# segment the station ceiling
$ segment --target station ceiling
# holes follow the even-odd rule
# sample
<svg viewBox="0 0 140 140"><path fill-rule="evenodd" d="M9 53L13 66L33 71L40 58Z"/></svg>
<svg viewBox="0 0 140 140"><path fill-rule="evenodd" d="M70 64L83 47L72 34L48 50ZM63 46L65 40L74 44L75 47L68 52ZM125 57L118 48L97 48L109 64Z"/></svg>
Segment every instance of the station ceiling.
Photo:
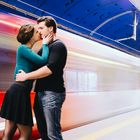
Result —
<svg viewBox="0 0 140 140"><path fill-rule="evenodd" d="M28 0L1 0L0 3L1 10L4 11L9 12L30 18L35 19L40 16L48 15L53 16L56 20L59 25L60 23L60 28L70 31L83 36L93 40L97 40L110 46L134 55L140 56L140 13L137 6L133 3L132 5L132 1L140 1L138 0L82 0Z"/></svg>

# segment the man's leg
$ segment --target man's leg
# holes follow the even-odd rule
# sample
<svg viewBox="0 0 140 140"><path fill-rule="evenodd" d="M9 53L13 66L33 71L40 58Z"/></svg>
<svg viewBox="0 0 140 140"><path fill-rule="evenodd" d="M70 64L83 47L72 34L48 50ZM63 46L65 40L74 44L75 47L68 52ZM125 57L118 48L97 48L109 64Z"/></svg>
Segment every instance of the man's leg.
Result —
<svg viewBox="0 0 140 140"><path fill-rule="evenodd" d="M46 122L43 111L42 105L40 101L40 99L37 93L36 93L34 105L34 110L37 123L37 126L42 140L49 140L48 136L47 135L47 129Z"/></svg>
<svg viewBox="0 0 140 140"><path fill-rule="evenodd" d="M60 123L61 115L61 111L62 105L65 99L65 93L58 93L50 91L45 91L42 97L41 98L42 103L43 107L43 111L45 116L47 127L47 131L49 139L50 140L63 140L61 132L61 127Z"/></svg>

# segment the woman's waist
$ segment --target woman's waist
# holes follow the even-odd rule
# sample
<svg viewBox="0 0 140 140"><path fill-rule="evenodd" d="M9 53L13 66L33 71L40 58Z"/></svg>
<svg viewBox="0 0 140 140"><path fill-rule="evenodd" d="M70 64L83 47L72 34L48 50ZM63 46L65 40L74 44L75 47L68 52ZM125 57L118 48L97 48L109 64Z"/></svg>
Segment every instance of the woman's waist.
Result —
<svg viewBox="0 0 140 140"><path fill-rule="evenodd" d="M15 81L14 85L15 84L20 85L24 87L32 87L33 83L33 81L22 81L24 82L19 81Z"/></svg>

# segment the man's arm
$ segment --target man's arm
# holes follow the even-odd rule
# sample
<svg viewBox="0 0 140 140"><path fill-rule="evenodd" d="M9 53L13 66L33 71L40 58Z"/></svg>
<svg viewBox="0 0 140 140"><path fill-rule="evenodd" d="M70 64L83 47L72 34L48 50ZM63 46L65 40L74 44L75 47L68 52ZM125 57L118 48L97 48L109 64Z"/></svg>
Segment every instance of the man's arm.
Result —
<svg viewBox="0 0 140 140"><path fill-rule="evenodd" d="M28 73L23 72L25 71L20 70L20 73L16 75L16 81L21 81L30 80L42 78L46 77L52 74L52 71L46 66L44 66L35 71Z"/></svg>

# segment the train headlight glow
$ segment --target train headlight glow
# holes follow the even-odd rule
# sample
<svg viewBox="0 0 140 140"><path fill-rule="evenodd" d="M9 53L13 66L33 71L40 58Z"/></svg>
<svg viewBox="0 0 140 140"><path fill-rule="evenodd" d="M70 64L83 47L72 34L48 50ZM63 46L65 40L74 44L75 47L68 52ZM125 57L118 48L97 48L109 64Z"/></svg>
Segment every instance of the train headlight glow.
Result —
<svg viewBox="0 0 140 140"><path fill-rule="evenodd" d="M68 51L68 55L69 54L79 57L86 59L92 60L100 62L105 63L116 65L122 66L125 67L129 67L130 69L130 66L129 65L117 62L105 59L98 58L96 57L90 56L83 54L78 53L70 51Z"/></svg>
<svg viewBox="0 0 140 140"><path fill-rule="evenodd" d="M12 23L6 21L0 20L0 23L10 26L18 28L20 28L20 25L19 25Z"/></svg>

